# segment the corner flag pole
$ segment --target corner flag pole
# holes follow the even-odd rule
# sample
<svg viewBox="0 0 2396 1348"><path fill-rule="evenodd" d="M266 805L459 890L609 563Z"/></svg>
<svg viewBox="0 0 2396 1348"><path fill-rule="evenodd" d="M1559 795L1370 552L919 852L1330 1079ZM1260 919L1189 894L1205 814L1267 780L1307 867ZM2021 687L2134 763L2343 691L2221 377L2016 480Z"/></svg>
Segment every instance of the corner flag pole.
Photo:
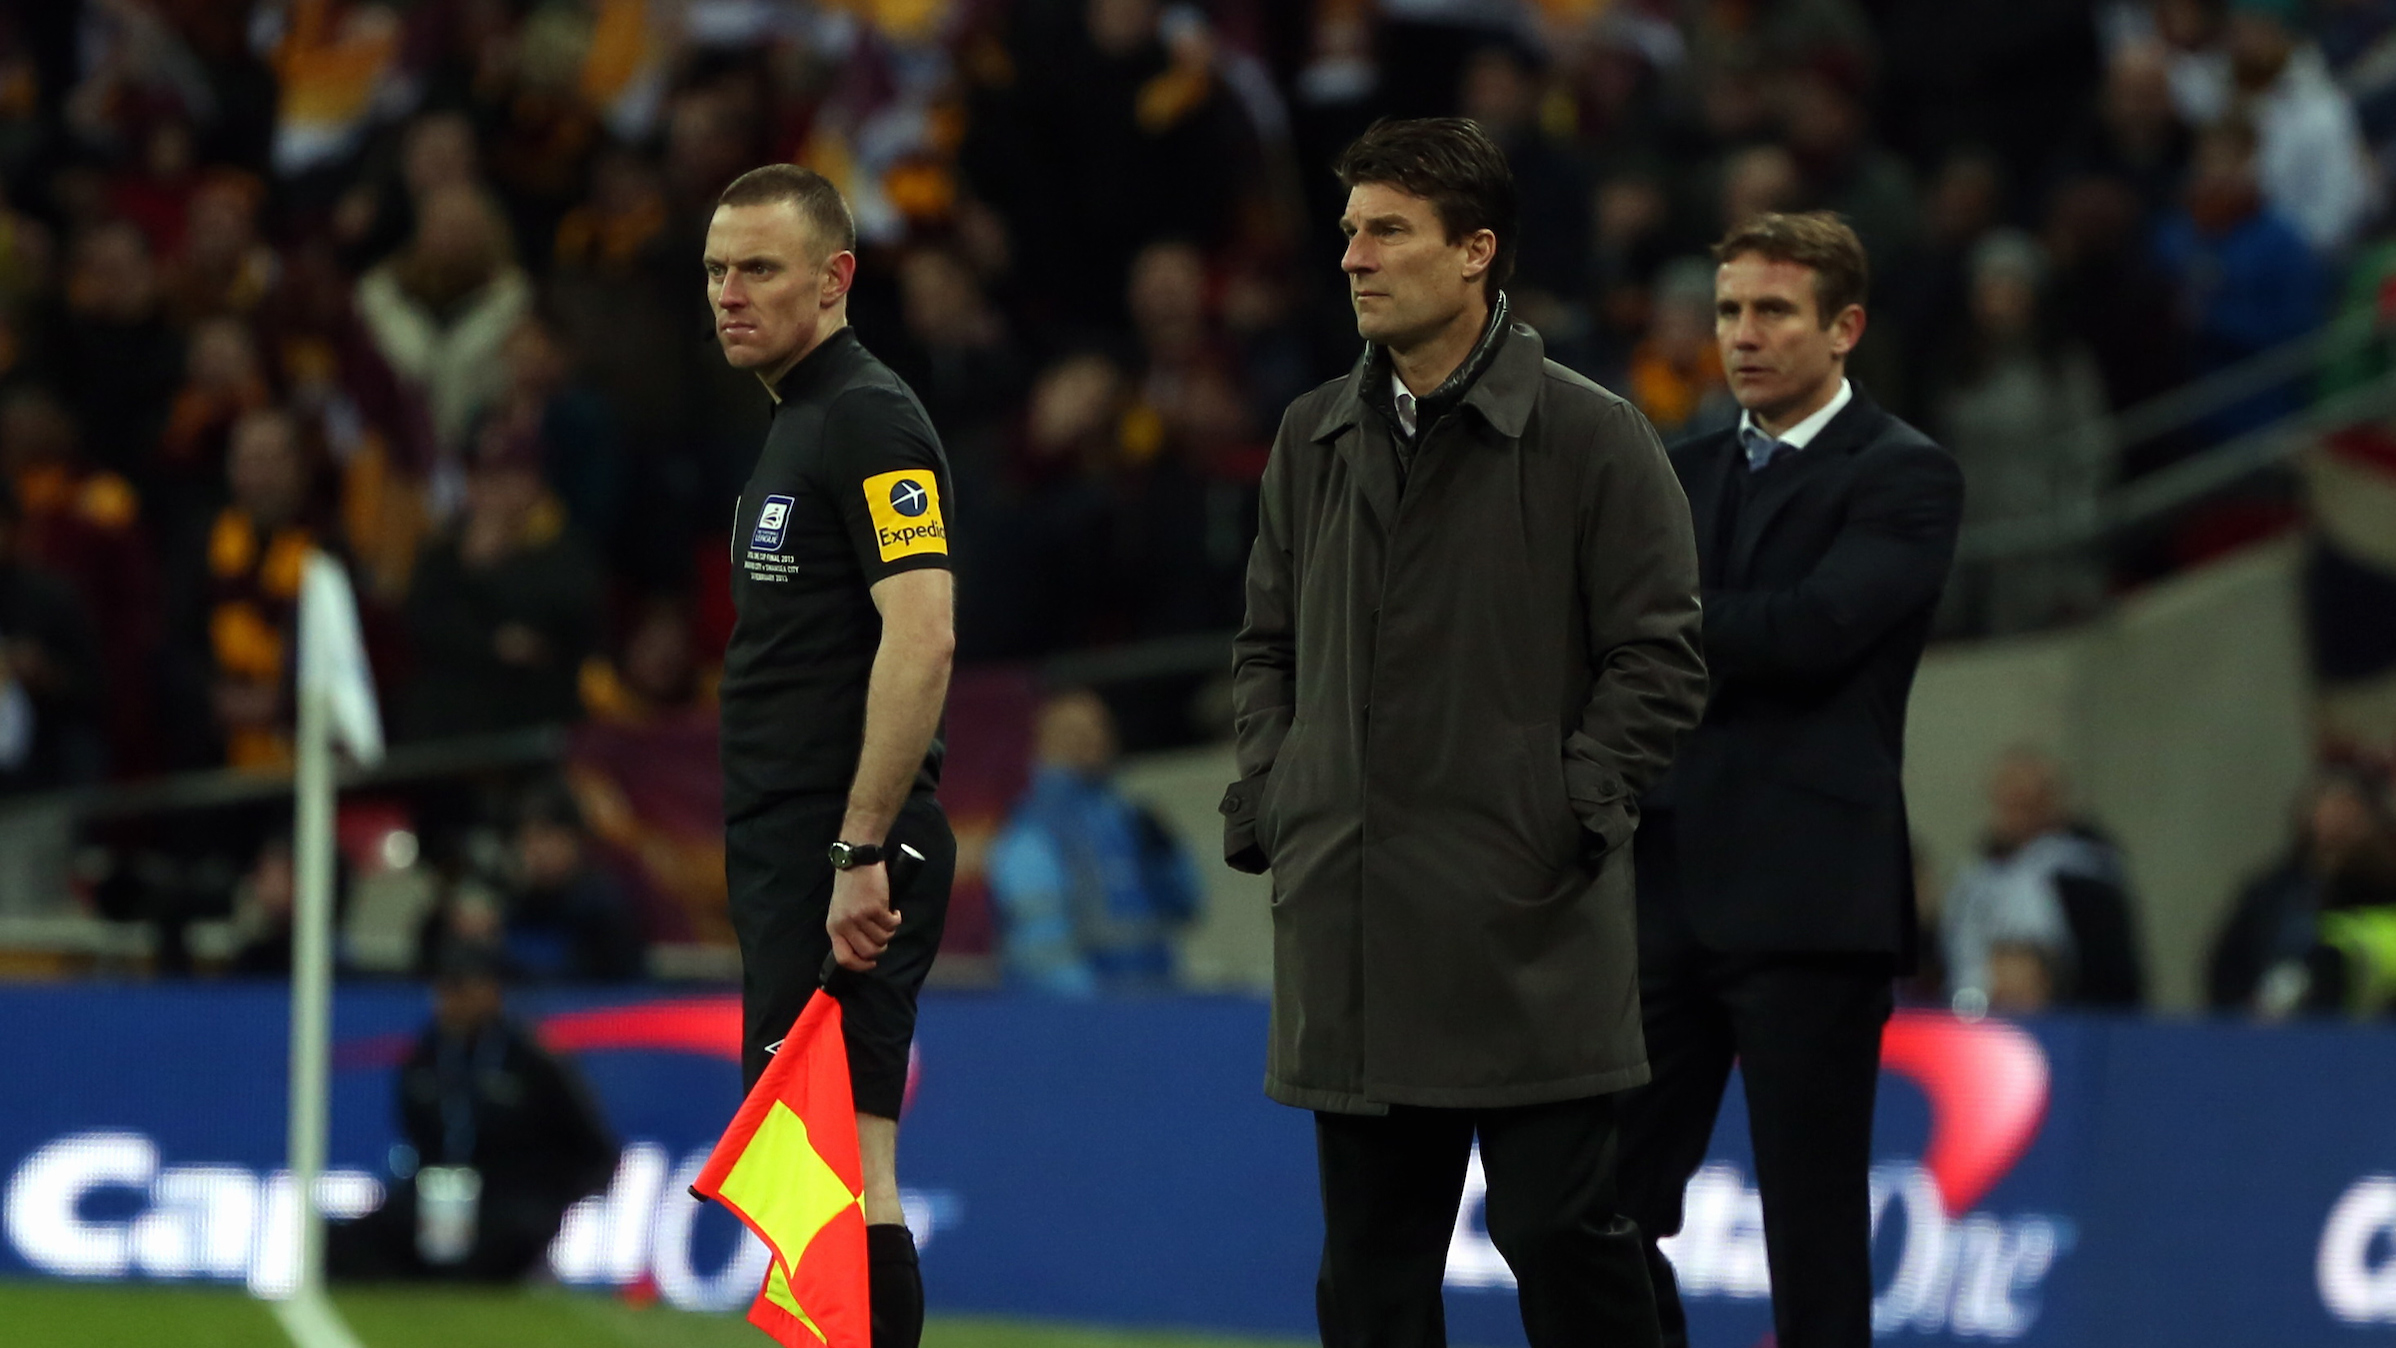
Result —
<svg viewBox="0 0 2396 1348"><path fill-rule="evenodd" d="M358 626L354 595L341 565L317 551L306 560L298 609L297 743L295 747L295 900L290 1057L289 1141L290 1200L294 1205L294 1267L290 1298L278 1310L287 1332L304 1348L356 1343L324 1297L324 1222L314 1195L326 1165L329 1116L329 1058L335 893L334 817L335 813L334 743L337 738L363 763L379 760L382 749L379 715Z"/></svg>
<svg viewBox="0 0 2396 1348"><path fill-rule="evenodd" d="M313 1198L325 1166L329 1120L329 1048L332 975L333 827L335 792L327 697L303 677L299 685L295 786L295 918L293 936L288 1156L297 1220L295 1297L320 1295L324 1285L322 1213Z"/></svg>

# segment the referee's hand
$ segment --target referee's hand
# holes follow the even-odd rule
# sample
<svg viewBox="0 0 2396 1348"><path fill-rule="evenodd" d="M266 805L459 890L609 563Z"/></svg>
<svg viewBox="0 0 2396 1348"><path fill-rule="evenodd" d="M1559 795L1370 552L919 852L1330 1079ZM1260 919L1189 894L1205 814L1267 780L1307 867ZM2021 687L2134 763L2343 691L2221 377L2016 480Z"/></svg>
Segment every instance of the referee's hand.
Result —
<svg viewBox="0 0 2396 1348"><path fill-rule="evenodd" d="M900 915L890 907L888 874L885 865L877 864L836 872L827 922L834 956L843 968L857 973L872 969L900 924Z"/></svg>

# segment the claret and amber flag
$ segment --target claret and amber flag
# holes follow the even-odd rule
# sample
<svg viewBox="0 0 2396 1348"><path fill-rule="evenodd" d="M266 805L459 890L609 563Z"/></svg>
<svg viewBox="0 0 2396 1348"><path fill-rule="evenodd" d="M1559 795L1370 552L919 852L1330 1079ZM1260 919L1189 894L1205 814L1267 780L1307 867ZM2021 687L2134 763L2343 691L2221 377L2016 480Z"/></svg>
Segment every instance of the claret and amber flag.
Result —
<svg viewBox="0 0 2396 1348"><path fill-rule="evenodd" d="M738 1112L691 1189L697 1197L721 1202L770 1248L773 1262L747 1318L786 1348L870 1348L871 1325L861 1162L839 1003L829 992L817 991Z"/></svg>

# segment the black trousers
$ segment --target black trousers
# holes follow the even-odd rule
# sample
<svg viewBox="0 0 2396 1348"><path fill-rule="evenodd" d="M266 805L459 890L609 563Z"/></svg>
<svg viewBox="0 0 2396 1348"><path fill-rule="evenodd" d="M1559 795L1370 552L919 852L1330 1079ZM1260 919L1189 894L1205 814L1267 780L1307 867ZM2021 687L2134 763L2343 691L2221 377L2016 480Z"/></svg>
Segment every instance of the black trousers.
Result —
<svg viewBox="0 0 2396 1348"><path fill-rule="evenodd" d="M1383 1117L1317 1113L1317 1138L1327 1240L1316 1295L1324 1348L1443 1348L1446 1342L1442 1285L1474 1139L1478 1135L1487 1183L1487 1231L1519 1282L1521 1315L1532 1348L1647 1348L1660 1340L1638 1232L1617 1212L1615 1096L1504 1109L1464 1110L1394 1107Z"/></svg>
<svg viewBox="0 0 2396 1348"><path fill-rule="evenodd" d="M1637 835L1643 1019L1652 1080L1623 1095L1623 1207L1644 1232L1666 1345L1684 1348L1688 1330L1671 1268L1654 1243L1681 1230L1684 1188L1703 1160L1733 1061L1745 1086L1779 1348L1869 1348L1872 1338L1869 1185L1870 1147L1882 1031L1892 1009L1892 959L1881 954L1722 954L1699 944L1685 922L1668 828L1651 818Z"/></svg>
<svg viewBox="0 0 2396 1348"><path fill-rule="evenodd" d="M744 1018L744 1089L753 1085L819 985L831 942L826 926L834 877L826 852L837 836L847 802L840 796L788 798L740 815L726 824L726 858L731 918L742 953ZM955 866L956 844L945 815L932 795L918 792L904 804L885 842L912 845L927 858L904 894L892 895L902 922L874 969L861 973L838 971L828 985L842 1007L855 1107L860 1112L896 1120L902 1112L919 994L940 946Z"/></svg>

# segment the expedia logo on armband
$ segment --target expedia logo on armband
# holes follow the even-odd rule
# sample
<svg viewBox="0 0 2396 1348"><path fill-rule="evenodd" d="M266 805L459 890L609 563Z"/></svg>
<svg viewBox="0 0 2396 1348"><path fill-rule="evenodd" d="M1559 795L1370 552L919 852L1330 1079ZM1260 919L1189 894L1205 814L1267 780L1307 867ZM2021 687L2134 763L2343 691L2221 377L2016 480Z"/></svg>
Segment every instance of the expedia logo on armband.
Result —
<svg viewBox="0 0 2396 1348"><path fill-rule="evenodd" d="M867 477L862 486L875 532L881 561L889 562L918 554L947 554L945 527L935 474L929 469L910 469Z"/></svg>

